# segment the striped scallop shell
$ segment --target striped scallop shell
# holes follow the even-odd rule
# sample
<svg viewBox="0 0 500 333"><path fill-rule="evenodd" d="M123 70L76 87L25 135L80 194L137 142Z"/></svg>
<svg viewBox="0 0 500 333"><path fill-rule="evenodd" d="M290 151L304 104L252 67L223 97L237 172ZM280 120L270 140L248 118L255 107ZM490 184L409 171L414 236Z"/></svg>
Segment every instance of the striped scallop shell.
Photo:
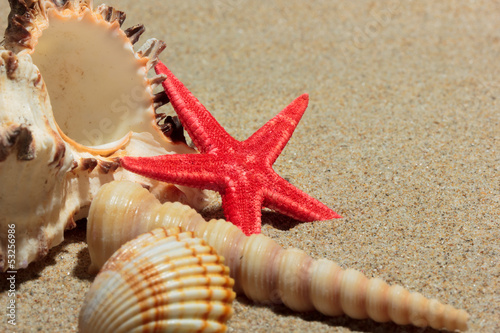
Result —
<svg viewBox="0 0 500 333"><path fill-rule="evenodd" d="M80 313L79 324L80 332L195 332L223 332L227 329L225 324L232 314L231 304L235 296L232 288L234 281L229 275L229 268L223 264L224 258L216 254L213 248L209 246L201 239L195 238L191 232L183 232L178 228L168 229L158 228L150 232L141 235L125 244L113 254L100 271L86 296Z"/></svg>

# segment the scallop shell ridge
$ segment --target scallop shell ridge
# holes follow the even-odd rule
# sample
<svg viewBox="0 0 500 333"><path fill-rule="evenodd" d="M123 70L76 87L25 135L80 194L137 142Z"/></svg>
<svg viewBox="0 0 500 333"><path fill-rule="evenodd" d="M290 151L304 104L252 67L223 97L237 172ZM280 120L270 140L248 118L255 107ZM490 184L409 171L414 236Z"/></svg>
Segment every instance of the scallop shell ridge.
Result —
<svg viewBox="0 0 500 333"><path fill-rule="evenodd" d="M201 239L195 238L191 232L183 232L178 228L169 229L159 228L141 235L125 244L107 261L96 278L86 296L80 313L79 324L80 332L147 332L151 331L200 332L226 332L225 322L232 316L231 304L235 296L232 288L234 281L229 276L229 268L223 264L224 258L217 255L214 250Z"/></svg>

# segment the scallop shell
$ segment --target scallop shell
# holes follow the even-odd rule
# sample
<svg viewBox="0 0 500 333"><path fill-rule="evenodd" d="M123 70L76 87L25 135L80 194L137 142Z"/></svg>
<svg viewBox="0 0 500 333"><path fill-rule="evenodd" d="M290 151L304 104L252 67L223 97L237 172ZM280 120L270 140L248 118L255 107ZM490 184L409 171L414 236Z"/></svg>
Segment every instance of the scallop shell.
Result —
<svg viewBox="0 0 500 333"><path fill-rule="evenodd" d="M467 330L468 314L463 310L458 310L449 305L445 305L434 299L428 299L419 293L409 291L398 285L391 286L377 278L368 278L360 272L352 269L344 270L335 263L325 259L315 260L299 249L292 248L284 250L275 241L261 234L247 237L232 223L221 220L212 220L208 223L192 209L179 203L166 203L162 205L156 198L136 184L125 182L111 182L101 188L90 208L87 229L87 240L94 271L122 243L140 233L162 226L166 228L177 227L193 232L195 236L203 239L225 258L235 282L235 291L244 294L252 300L259 302L282 302L291 309L298 311L316 310L326 315L334 316L344 314L357 319L370 318L378 322L392 321L402 325L410 324L421 327L430 326L437 329L444 328L450 330Z"/></svg>
<svg viewBox="0 0 500 333"><path fill-rule="evenodd" d="M46 255L49 249L62 242L64 230L75 226L74 221L87 215L90 202L101 185L115 179L126 179L138 182L152 191L162 200L181 201L199 209L208 202L203 191L170 185L138 176L119 167L118 159L125 155L153 156L169 153L195 153L184 143L170 140L172 123L165 123L166 116L157 109L168 101L164 93L154 94L153 89L164 80L164 76L147 77L148 72L165 46L162 41L150 39L135 53L133 45L144 31L143 25L137 25L125 30L120 29L126 14L104 4L93 10L91 1L10 0L11 11L5 37L5 49L0 49L0 270L24 268L31 262ZM16 265L6 267L7 224L16 224Z"/></svg>
<svg viewBox="0 0 500 333"><path fill-rule="evenodd" d="M226 332L225 322L233 315L231 304L235 297L232 287L235 282L229 276L229 268L223 264L224 258L217 255L212 247L206 245L204 241L194 237L191 232L183 232L178 228L170 229L158 228L134 239L125 244L107 261L96 278L86 296L80 313L79 324L80 332L170 332Z"/></svg>

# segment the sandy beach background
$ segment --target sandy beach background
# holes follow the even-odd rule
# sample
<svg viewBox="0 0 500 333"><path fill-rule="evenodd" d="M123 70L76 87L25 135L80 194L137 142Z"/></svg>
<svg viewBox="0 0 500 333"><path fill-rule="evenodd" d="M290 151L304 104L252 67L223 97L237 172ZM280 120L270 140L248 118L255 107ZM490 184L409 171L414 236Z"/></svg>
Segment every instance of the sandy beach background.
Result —
<svg viewBox="0 0 500 333"><path fill-rule="evenodd" d="M301 224L273 212L264 212L262 232L286 247L299 247L315 258L327 258L338 262L342 267L358 269L370 277L377 277L468 311L470 315L470 332L500 332L500 80L500 3L493 1L280 1L221 0L209 1L182 0L154 1L115 0L106 3L126 12L125 28L143 22L147 30L141 41L154 37L166 41L168 45L161 58L234 137L244 140L303 92L310 93L309 107L293 136L274 166L275 170L294 185L320 200L340 214L342 219ZM6 275L0 274L0 332L76 332L82 300L94 277L87 274L89 257L85 241L85 222L80 222L77 228L66 232L64 242L51 250L48 257L17 273L17 327L7 325L6 308L8 302ZM230 332L431 332L435 330L338 317L332 318L316 313L295 313L280 305L259 305L239 296L234 304L235 314L228 324ZM7 26L8 2L3 0L0 6L0 30Z"/></svg>

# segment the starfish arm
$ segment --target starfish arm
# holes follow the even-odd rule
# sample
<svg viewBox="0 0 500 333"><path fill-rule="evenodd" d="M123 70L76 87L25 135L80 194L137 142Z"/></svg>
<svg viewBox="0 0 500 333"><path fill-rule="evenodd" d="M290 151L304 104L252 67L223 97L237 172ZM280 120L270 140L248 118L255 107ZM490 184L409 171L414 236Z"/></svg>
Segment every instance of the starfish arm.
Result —
<svg viewBox="0 0 500 333"><path fill-rule="evenodd" d="M340 218L341 216L336 213L325 205L319 201L300 190L276 174L274 174L273 179L274 186L266 188L264 195L264 206L272 209L289 216L295 219L307 222L313 221L333 219L334 218Z"/></svg>
<svg viewBox="0 0 500 333"><path fill-rule="evenodd" d="M263 201L263 197L262 193L256 193L252 191L251 186L242 186L239 184L236 186L230 182L223 193L221 193L222 199L222 205L226 219L237 226L248 236L252 234L259 234L261 231L261 212Z"/></svg>
<svg viewBox="0 0 500 333"><path fill-rule="evenodd" d="M220 186L223 181L218 173L218 163L213 156L206 154L172 154L168 155L145 157L135 157L125 156L120 159L121 166L130 171L156 180L192 187L215 190L219 190Z"/></svg>
<svg viewBox="0 0 500 333"><path fill-rule="evenodd" d="M210 113L186 87L172 73L160 60L155 67L156 74L162 73L167 75L167 79L162 84L168 97L182 124L199 150L204 153L208 152L214 149L222 149L229 144L236 144L238 141L231 137Z"/></svg>
<svg viewBox="0 0 500 333"><path fill-rule="evenodd" d="M303 94L291 103L277 115L269 121L249 138L242 143L252 148L256 151L256 155L264 156L265 162L268 165L272 165L280 154L292 135L308 105L308 94Z"/></svg>

